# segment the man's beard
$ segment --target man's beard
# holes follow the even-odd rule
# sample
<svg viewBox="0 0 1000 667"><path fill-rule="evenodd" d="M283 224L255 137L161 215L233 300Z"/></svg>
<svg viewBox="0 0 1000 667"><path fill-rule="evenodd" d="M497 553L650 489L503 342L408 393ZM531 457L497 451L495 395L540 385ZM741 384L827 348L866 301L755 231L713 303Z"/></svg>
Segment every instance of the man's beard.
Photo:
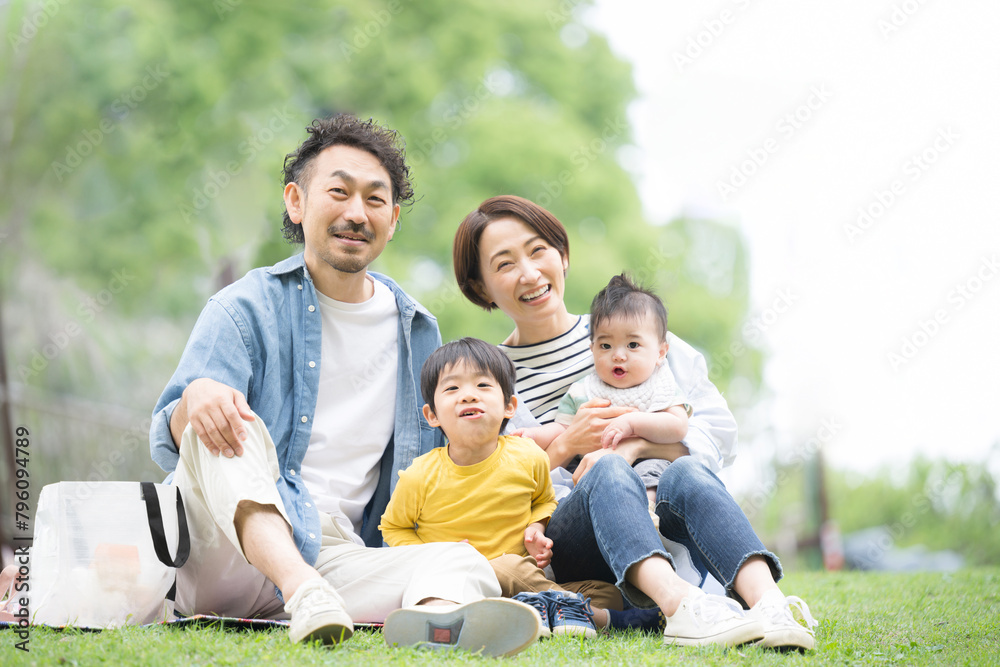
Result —
<svg viewBox="0 0 1000 667"><path fill-rule="evenodd" d="M357 255L349 254L344 255L340 254L324 257L325 261L333 268L340 272L353 274L364 271L372 259L367 258L366 248L362 247L357 249ZM362 224L349 223L338 226L331 225L328 229L328 234L332 237L338 234L349 233L361 235L369 244L375 240L375 234ZM350 253L349 249L343 252Z"/></svg>

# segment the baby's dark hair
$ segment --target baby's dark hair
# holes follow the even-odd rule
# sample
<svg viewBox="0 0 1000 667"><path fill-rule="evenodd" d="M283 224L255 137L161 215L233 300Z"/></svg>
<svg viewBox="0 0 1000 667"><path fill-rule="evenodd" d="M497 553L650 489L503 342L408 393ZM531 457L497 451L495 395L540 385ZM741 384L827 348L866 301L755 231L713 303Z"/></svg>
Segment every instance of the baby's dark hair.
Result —
<svg viewBox="0 0 1000 667"><path fill-rule="evenodd" d="M596 295L592 303L590 313L590 337L593 342L595 332L600 324L614 317L621 317L639 322L646 313L650 313L655 317L660 340L666 341L668 330L668 321L667 310L658 296L651 291L632 282L627 274L623 273L612 278L607 286Z"/></svg>
<svg viewBox="0 0 1000 667"><path fill-rule="evenodd" d="M477 338L467 337L447 343L436 350L426 359L421 372L421 391L425 401L436 414L434 395L440 376L447 367L462 362L481 372L494 378L502 391L505 405L509 404L514 392L516 377L516 370L511 360L497 347ZM501 433L509 420L505 418L500 425Z"/></svg>

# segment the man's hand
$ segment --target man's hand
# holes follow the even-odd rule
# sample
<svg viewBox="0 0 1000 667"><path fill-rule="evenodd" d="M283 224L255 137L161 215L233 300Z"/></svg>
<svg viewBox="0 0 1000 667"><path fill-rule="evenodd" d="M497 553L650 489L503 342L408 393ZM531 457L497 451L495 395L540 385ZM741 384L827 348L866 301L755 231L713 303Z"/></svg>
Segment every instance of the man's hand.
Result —
<svg viewBox="0 0 1000 667"><path fill-rule="evenodd" d="M242 442L247 436L244 420L253 421L255 417L242 393L226 385L208 378L200 378L190 383L185 389L171 419L171 428L176 444L181 441L175 429L175 422L181 432L190 423L198 437L213 455L218 456L221 452L225 457L241 456L243 452Z"/></svg>
<svg viewBox="0 0 1000 667"><path fill-rule="evenodd" d="M539 523L533 523L526 528L525 533L524 544L528 554L534 558L539 568L544 568L551 562L553 541L544 535L544 527Z"/></svg>

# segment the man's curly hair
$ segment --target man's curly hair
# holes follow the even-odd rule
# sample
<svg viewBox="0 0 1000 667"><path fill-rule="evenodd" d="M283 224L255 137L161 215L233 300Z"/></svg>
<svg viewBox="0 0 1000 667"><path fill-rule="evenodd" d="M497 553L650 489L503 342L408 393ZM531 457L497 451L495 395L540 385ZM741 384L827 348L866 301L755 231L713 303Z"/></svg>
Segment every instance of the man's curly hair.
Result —
<svg viewBox="0 0 1000 667"><path fill-rule="evenodd" d="M342 113L322 119L317 119L306 129L310 136L295 151L286 155L284 162L284 185L294 182L305 188L312 175L312 165L315 157L325 149L337 145L348 145L368 152L376 157L389 174L391 180L393 204L409 205L413 203L414 195L410 181L410 170L405 161L405 144L398 132L382 126L372 119L362 121L353 115ZM283 237L291 243L304 243L304 236L301 224L293 224L286 210L283 215Z"/></svg>

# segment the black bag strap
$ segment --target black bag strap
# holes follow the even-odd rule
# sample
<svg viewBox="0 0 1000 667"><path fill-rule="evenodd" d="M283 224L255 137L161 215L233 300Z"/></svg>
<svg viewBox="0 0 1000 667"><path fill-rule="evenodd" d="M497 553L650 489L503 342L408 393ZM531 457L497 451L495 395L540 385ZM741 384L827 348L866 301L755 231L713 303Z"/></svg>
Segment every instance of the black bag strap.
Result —
<svg viewBox="0 0 1000 667"><path fill-rule="evenodd" d="M155 552L160 561L169 567L178 568L186 564L190 551L190 537L183 502L179 490L173 487L176 494L176 507L178 522L178 544L176 558L171 558L166 538L158 495L155 484L151 482L140 482L141 494L146 507L147 515Z"/></svg>

